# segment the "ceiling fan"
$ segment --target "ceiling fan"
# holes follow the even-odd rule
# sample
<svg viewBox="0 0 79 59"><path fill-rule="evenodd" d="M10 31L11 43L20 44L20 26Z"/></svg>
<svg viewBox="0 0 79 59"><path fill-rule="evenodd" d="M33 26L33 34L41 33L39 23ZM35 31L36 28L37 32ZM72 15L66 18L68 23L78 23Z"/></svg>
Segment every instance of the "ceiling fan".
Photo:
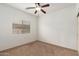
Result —
<svg viewBox="0 0 79 59"><path fill-rule="evenodd" d="M35 3L35 7L28 7L25 9L35 9L34 15L35 14L39 11L43 12L45 15L46 13L47 12L42 9L43 8L51 6L48 4L42 5L39 3Z"/></svg>

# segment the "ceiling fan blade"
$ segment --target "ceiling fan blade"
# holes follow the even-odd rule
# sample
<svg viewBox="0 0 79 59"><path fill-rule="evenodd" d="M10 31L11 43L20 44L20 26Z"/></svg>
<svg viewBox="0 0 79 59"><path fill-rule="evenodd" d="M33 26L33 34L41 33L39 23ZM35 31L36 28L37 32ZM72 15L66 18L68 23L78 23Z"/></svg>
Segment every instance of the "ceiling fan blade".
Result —
<svg viewBox="0 0 79 59"><path fill-rule="evenodd" d="M36 14L37 13L37 9L34 13Z"/></svg>
<svg viewBox="0 0 79 59"><path fill-rule="evenodd" d="M35 7L28 7L25 9L35 9Z"/></svg>
<svg viewBox="0 0 79 59"><path fill-rule="evenodd" d="M45 4L47 5L40 6L43 7L49 7L49 4Z"/></svg>
<svg viewBox="0 0 79 59"><path fill-rule="evenodd" d="M42 8L41 10L45 15L46 13Z"/></svg>

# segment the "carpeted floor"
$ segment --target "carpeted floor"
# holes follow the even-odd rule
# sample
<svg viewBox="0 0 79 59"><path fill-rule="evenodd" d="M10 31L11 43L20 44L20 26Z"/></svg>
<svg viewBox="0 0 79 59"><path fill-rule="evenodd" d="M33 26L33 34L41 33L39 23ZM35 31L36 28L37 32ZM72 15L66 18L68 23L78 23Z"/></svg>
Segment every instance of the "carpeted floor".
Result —
<svg viewBox="0 0 79 59"><path fill-rule="evenodd" d="M78 52L73 50L64 48L54 45L48 44L43 42L37 41L34 42L29 44L26 44L15 48L9 49L5 51L1 52L5 54L6 53L8 53L8 55L13 56L77 56L78 54Z"/></svg>

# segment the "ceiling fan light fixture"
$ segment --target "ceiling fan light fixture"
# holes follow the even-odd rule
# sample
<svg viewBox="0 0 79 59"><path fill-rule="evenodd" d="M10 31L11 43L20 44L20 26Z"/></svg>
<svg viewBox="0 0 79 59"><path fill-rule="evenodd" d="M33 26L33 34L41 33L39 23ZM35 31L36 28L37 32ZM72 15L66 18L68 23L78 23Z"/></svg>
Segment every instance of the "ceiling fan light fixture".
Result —
<svg viewBox="0 0 79 59"><path fill-rule="evenodd" d="M41 10L41 7L36 7L36 10L39 11Z"/></svg>

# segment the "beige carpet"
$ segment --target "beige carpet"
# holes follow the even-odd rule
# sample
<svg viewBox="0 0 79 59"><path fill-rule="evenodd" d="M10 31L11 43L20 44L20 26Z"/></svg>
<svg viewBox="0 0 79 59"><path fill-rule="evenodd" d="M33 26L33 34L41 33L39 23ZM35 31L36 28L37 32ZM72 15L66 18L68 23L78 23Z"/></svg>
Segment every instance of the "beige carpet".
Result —
<svg viewBox="0 0 79 59"><path fill-rule="evenodd" d="M38 41L28 44L23 45L15 48L9 49L5 51L1 52L3 53L7 53L12 56L77 56L78 54L78 52L70 49L66 49L55 45L51 45L43 42Z"/></svg>

